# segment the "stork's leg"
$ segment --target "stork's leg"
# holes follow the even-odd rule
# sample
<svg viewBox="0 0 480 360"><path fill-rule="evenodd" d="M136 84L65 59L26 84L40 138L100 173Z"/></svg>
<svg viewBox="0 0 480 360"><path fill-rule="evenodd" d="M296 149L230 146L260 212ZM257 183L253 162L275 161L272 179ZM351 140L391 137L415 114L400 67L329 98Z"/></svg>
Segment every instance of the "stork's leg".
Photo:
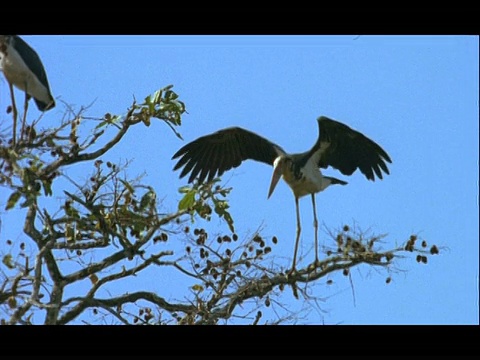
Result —
<svg viewBox="0 0 480 360"><path fill-rule="evenodd" d="M290 272L294 273L296 269L296 260L298 247L300 236L301 231L301 227L299 209L299 201L298 197L295 197L296 216L297 222L296 238L293 262L292 268Z"/></svg>
<svg viewBox="0 0 480 360"><path fill-rule="evenodd" d="M315 194L313 193L311 194L312 198L312 202L314 218L314 224L315 238L314 236L315 242L315 265L316 267L319 261L318 256L318 223L316 211L315 196Z"/></svg>
<svg viewBox="0 0 480 360"><path fill-rule="evenodd" d="M27 92L27 85L25 85L25 96L24 111L23 115L22 124L20 135L20 139L22 140L24 135L26 119L28 107L29 96Z"/></svg>
<svg viewBox="0 0 480 360"><path fill-rule="evenodd" d="M12 104L13 120L13 131L12 146L15 147L16 143L16 130L17 120L18 114L15 102L14 91L13 86L9 81L9 86L11 97Z"/></svg>

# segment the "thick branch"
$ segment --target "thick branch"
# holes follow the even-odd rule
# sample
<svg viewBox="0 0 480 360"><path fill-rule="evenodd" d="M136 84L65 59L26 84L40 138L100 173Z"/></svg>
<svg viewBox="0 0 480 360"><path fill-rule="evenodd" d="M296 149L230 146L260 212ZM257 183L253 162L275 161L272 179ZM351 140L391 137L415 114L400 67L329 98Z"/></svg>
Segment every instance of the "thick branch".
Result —
<svg viewBox="0 0 480 360"><path fill-rule="evenodd" d="M163 298L151 292L141 291L108 299L104 299L80 297L71 298L68 302L77 301L84 303L86 307L93 307L102 305L102 307L114 307L121 306L128 303L135 303L136 301L143 300L150 302L169 312L181 312L190 313L196 310L196 307L192 305L176 304L172 304L168 302ZM63 318L59 320L59 324L65 324L72 319Z"/></svg>
<svg viewBox="0 0 480 360"><path fill-rule="evenodd" d="M40 288L42 281L42 259L45 255L50 249L51 241L43 246L38 253L36 257L34 272L33 287L31 295L25 302L25 303L16 310L12 316L9 322L10 324L14 324L18 322L22 317L33 305L38 303L39 299L39 294Z"/></svg>
<svg viewBox="0 0 480 360"><path fill-rule="evenodd" d="M208 319L202 317L196 324L211 323L215 323L221 318L228 319L233 312L236 306L251 298L261 298L271 292L274 287L281 285L290 285L294 288L297 283L305 283L313 281L324 276L329 273L339 270L353 267L362 263L373 265L387 266L390 262L380 262L364 256L358 256L348 260L340 256L332 258L329 258L319 263L318 267L310 267L289 275L279 274L272 277L265 276L258 280L250 282L239 288L233 293L222 296L221 298L215 297L215 300L219 301L228 297L230 300L224 305L212 311L208 315Z"/></svg>
<svg viewBox="0 0 480 360"><path fill-rule="evenodd" d="M76 306L62 316L58 323L66 324L82 313L87 307L91 306L91 301L97 290L103 285L109 282L134 275L152 264L163 265L171 264L168 262L162 262L158 260L163 256L172 255L171 251L166 251L158 254L154 255L147 259L139 265L128 270L124 270L120 272L105 277L97 281L89 291L85 297L79 298L85 300L79 302ZM65 300L61 305L62 307L66 306L73 302L78 301L78 297Z"/></svg>
<svg viewBox="0 0 480 360"><path fill-rule="evenodd" d="M101 148L95 151L90 153L78 154L73 154L67 157L61 157L57 160L44 168L38 175L40 178L46 174L50 174L54 172L63 166L85 161L93 160L101 156L107 152L121 140L128 130L132 123L133 122L128 121L132 111L130 111L123 122L122 125L117 135Z"/></svg>
<svg viewBox="0 0 480 360"><path fill-rule="evenodd" d="M32 204L29 208L26 217L24 226L24 230L25 234L35 241L39 249L43 249L45 240L42 235L35 227L35 220L37 213L36 204ZM44 255L45 261L51 277L53 281L61 281L63 277L58 267L55 259L50 249L45 249ZM49 241L50 245L53 245L53 241Z"/></svg>

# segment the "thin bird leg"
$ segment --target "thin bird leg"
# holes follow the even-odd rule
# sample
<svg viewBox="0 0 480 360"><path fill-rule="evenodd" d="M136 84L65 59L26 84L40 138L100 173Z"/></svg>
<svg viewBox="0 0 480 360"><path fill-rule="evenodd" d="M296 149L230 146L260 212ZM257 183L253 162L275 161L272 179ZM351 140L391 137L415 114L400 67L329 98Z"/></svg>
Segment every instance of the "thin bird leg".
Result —
<svg viewBox="0 0 480 360"><path fill-rule="evenodd" d="M312 197L312 202L314 218L314 222L315 240L315 265L316 267L319 262L318 255L318 223L316 211L315 196L316 195L312 193L311 195Z"/></svg>
<svg viewBox="0 0 480 360"><path fill-rule="evenodd" d="M25 95L24 112L22 121L22 125L20 135L20 140L22 140L24 135L25 126L27 113L28 106L29 96L27 92L27 85L25 85Z"/></svg>
<svg viewBox="0 0 480 360"><path fill-rule="evenodd" d="M15 102L14 91L13 86L9 81L9 86L11 97L12 102L13 122L13 131L12 146L15 147L16 143L16 130L17 120L18 114Z"/></svg>
<svg viewBox="0 0 480 360"><path fill-rule="evenodd" d="M299 206L298 197L295 197L296 214L297 222L296 240L292 268L290 272L293 273L296 271L296 261L298 246L300 237L301 229L300 217L299 210Z"/></svg>

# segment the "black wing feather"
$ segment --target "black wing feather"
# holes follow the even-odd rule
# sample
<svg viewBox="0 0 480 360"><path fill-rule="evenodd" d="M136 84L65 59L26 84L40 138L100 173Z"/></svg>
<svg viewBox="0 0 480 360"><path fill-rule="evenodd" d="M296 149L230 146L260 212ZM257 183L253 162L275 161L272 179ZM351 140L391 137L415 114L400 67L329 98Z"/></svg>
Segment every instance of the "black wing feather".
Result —
<svg viewBox="0 0 480 360"><path fill-rule="evenodd" d="M329 143L328 147L322 152L319 159L318 166L324 168L331 166L339 170L345 175L350 175L358 169L365 175L368 180L375 181L375 174L378 178L383 179L383 172L389 175L389 171L386 162L390 163L392 162L388 154L376 143L359 132L350 128L346 125L323 116L318 119L320 132L319 139L311 151L315 151L320 148L320 143L325 142Z"/></svg>
<svg viewBox="0 0 480 360"><path fill-rule="evenodd" d="M199 138L187 144L180 149L173 155L172 159L180 158L174 167L174 171L183 167L179 177L182 178L190 173L188 182L191 183L198 175L198 181L203 182L207 179L209 181L234 167L238 167L244 160L250 159L272 165L276 157L286 153L281 147L258 135L252 132L239 127L227 128Z"/></svg>

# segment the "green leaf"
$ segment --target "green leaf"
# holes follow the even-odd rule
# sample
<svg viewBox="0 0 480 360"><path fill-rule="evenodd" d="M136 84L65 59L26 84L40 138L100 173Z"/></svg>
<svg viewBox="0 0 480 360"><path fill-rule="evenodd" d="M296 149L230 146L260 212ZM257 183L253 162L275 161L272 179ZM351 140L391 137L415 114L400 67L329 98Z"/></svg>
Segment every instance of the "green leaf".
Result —
<svg viewBox="0 0 480 360"><path fill-rule="evenodd" d="M65 209L65 213L69 216L75 219L79 219L80 218L80 214L79 214L78 210L71 206L69 206L69 207Z"/></svg>
<svg viewBox="0 0 480 360"><path fill-rule="evenodd" d="M51 188L52 182L50 181L42 181L45 196L49 196L53 195L52 189Z"/></svg>
<svg viewBox="0 0 480 360"><path fill-rule="evenodd" d="M83 202L79 197L64 190L64 193L69 197L75 201L81 204L84 204L84 200Z"/></svg>
<svg viewBox="0 0 480 360"><path fill-rule="evenodd" d="M75 241L75 232L71 224L67 224L66 228L65 229L65 237L67 242L70 242Z"/></svg>
<svg viewBox="0 0 480 360"><path fill-rule="evenodd" d="M15 192L11 194L7 202L6 208L4 209L8 210L12 209L16 204L20 198L21 197L21 193L17 191L15 191Z"/></svg>
<svg viewBox="0 0 480 360"><path fill-rule="evenodd" d="M151 97L153 96L149 95L145 97L145 101L144 104L147 105L151 103Z"/></svg>
<svg viewBox="0 0 480 360"><path fill-rule="evenodd" d="M231 215L227 212L224 213L224 218L226 221L228 225L231 232L234 233L235 233L233 217L232 219Z"/></svg>
<svg viewBox="0 0 480 360"><path fill-rule="evenodd" d="M101 128L109 124L111 122L107 121L102 121L93 129L98 130L100 128ZM54 145L52 141L52 146Z"/></svg>
<svg viewBox="0 0 480 360"><path fill-rule="evenodd" d="M214 198L215 208L216 209L214 209L217 214L221 216L222 215L226 213L226 209L230 208L227 202L228 201L223 201L215 199Z"/></svg>
<svg viewBox="0 0 480 360"><path fill-rule="evenodd" d="M132 194L134 193L134 189L129 182L128 182L124 180L120 179L121 182L130 193Z"/></svg>
<svg viewBox="0 0 480 360"><path fill-rule="evenodd" d="M152 193L153 192L149 191L143 195L140 201L140 209L143 210L151 203L153 196L152 198Z"/></svg>
<svg viewBox="0 0 480 360"><path fill-rule="evenodd" d="M194 205L195 201L195 195L196 191L192 189L192 190L187 193L186 194L180 201L178 205L178 209L179 211L186 210L190 208Z"/></svg>
<svg viewBox="0 0 480 360"><path fill-rule="evenodd" d="M162 90L157 90L153 95L153 101L155 104L159 103L160 99L161 101L162 94Z"/></svg>
<svg viewBox="0 0 480 360"><path fill-rule="evenodd" d="M14 269L15 267L15 266L12 261L13 259L11 254L8 254L4 256L2 260L3 264L9 268L10 269Z"/></svg>
<svg viewBox="0 0 480 360"><path fill-rule="evenodd" d="M180 187L178 191L181 193L189 193L187 192L191 191L191 187L189 186L183 186L181 187Z"/></svg>
<svg viewBox="0 0 480 360"><path fill-rule="evenodd" d="M191 289L199 293L203 291L204 291L204 289L202 285L196 284L192 286Z"/></svg>
<svg viewBox="0 0 480 360"><path fill-rule="evenodd" d="M142 119L142 122L148 127L149 127L151 123L150 120L150 115L149 115L145 113Z"/></svg>

